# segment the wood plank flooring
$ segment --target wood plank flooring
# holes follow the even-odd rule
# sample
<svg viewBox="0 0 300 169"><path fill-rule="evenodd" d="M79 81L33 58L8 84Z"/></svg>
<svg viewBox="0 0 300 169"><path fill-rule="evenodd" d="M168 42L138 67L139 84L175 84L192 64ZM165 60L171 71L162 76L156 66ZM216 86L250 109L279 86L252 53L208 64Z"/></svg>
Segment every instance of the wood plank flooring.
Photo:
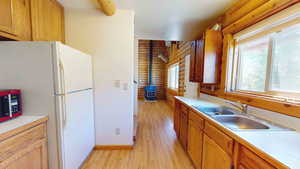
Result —
<svg viewBox="0 0 300 169"><path fill-rule="evenodd" d="M172 114L173 114L172 110L165 101L151 102L147 102L139 101L139 112L138 116L139 122L139 126L136 145L133 150L95 150L87 162L83 165L82 169L194 169L190 161L177 139L173 129Z"/></svg>

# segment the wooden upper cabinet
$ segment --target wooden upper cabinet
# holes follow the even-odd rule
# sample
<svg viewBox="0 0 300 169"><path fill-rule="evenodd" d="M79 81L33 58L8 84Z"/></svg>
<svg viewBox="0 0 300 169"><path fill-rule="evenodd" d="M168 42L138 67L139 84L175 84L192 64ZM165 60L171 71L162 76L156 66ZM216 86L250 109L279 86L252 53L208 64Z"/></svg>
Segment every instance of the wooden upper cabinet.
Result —
<svg viewBox="0 0 300 169"><path fill-rule="evenodd" d="M195 73L196 61L196 55L197 41L192 41L191 44L190 59L190 66L189 77L189 81L193 82L197 82L195 78L196 77Z"/></svg>
<svg viewBox="0 0 300 169"><path fill-rule="evenodd" d="M59 41L63 42L65 41L64 32L64 10L62 6L55 0L31 0L31 8L32 28L33 40L36 41Z"/></svg>
<svg viewBox="0 0 300 169"><path fill-rule="evenodd" d="M209 30L208 29L205 33L204 57L203 70L203 79L202 84L210 84L215 85L213 84L218 84L220 80L221 59L222 51L222 35L221 31Z"/></svg>
<svg viewBox="0 0 300 169"><path fill-rule="evenodd" d="M1 0L0 3L0 18L1 16L0 24L0 28L1 36L11 39L18 40L22 40L27 41L31 40L31 30L30 11L30 7L29 0Z"/></svg>
<svg viewBox="0 0 300 169"><path fill-rule="evenodd" d="M13 29L16 36L23 40L29 41L32 39L31 30L30 8L30 4L29 0L13 0L13 22L14 20Z"/></svg>
<svg viewBox="0 0 300 169"><path fill-rule="evenodd" d="M195 41L192 42L191 50L190 63L190 81L193 82L198 82L202 84L209 85L215 85L219 83L220 81L221 66L222 44L222 35L221 31L209 30L207 30L204 35L202 39Z"/></svg>
<svg viewBox="0 0 300 169"><path fill-rule="evenodd" d="M196 41L192 41L191 46L190 64L190 79L188 79L192 82L202 82L203 76L203 65L204 47L204 41L202 40L194 40Z"/></svg>
<svg viewBox="0 0 300 169"><path fill-rule="evenodd" d="M196 49L196 54L195 71L195 81L198 82L202 82L203 80L203 70L204 54L204 41L202 38L201 40L197 40Z"/></svg>
<svg viewBox="0 0 300 169"><path fill-rule="evenodd" d="M13 23L12 4L12 0L1 0L0 3L0 18L1 16L0 23L0 29L2 32L11 33L12 35L13 31Z"/></svg>

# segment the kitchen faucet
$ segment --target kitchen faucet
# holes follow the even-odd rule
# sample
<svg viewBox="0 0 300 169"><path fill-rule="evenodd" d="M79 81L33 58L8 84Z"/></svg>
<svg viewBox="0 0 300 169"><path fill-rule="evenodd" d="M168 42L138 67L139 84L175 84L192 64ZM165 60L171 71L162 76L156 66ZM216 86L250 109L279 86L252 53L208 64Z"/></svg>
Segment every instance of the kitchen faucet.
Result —
<svg viewBox="0 0 300 169"><path fill-rule="evenodd" d="M233 106L243 113L247 114L248 110L248 105L246 104L241 103L240 101L235 102L231 102L227 101L225 102Z"/></svg>

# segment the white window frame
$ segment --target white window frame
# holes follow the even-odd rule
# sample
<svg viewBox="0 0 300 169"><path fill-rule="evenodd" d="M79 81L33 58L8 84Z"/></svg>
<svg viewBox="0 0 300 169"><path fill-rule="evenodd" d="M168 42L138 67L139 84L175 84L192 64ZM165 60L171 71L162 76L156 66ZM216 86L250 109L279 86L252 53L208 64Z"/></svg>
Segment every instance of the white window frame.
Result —
<svg viewBox="0 0 300 169"><path fill-rule="evenodd" d="M274 37L275 33L286 27L300 23L300 14L299 10L300 6L298 5L295 9L291 9L291 10L280 13L266 20L248 28L234 35L233 48L228 51L227 69L227 73L226 92L235 92L259 95L266 96L271 96L272 98L279 99L285 101L297 102L298 104L300 101L300 92L288 91L281 91L279 90L273 91L271 87L271 81L272 63L274 44ZM238 44L242 42L254 40L265 36L270 36L269 41L269 48L267 59L266 75L265 84L265 88L263 92L238 90L240 63L240 52L238 48Z"/></svg>
<svg viewBox="0 0 300 169"><path fill-rule="evenodd" d="M177 63L170 65L168 68L168 83L167 85L169 89L175 90L177 91L179 87L179 63ZM171 80L172 76L174 76L174 78L175 84L171 84ZM172 70L173 69L175 68L175 71L173 75L172 74L173 73Z"/></svg>

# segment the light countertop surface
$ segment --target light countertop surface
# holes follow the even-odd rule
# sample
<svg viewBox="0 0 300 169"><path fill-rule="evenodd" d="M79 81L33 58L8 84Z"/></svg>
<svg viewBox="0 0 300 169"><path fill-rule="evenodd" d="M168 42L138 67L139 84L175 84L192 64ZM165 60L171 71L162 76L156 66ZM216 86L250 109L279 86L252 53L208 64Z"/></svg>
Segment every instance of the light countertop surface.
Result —
<svg viewBox="0 0 300 169"><path fill-rule="evenodd" d="M236 140L240 143L258 154L263 155L264 160L271 161L274 166L282 166L285 168L300 169L300 133L293 131L274 131L270 130L258 131L250 131L232 130L228 128L222 124L218 122L211 117L201 112L192 106L200 106L209 107L220 106L219 104L213 103L205 100L184 98L184 97L176 96L176 100L177 99L187 105L195 111L201 114L205 119L215 123L219 127L223 129L227 134ZM274 165L274 161L276 164Z"/></svg>
<svg viewBox="0 0 300 169"><path fill-rule="evenodd" d="M30 127L30 125L42 120L45 121L47 120L47 116L29 116L23 115L16 118L3 122L0 123L0 138L4 137L6 134L18 129L26 126Z"/></svg>

